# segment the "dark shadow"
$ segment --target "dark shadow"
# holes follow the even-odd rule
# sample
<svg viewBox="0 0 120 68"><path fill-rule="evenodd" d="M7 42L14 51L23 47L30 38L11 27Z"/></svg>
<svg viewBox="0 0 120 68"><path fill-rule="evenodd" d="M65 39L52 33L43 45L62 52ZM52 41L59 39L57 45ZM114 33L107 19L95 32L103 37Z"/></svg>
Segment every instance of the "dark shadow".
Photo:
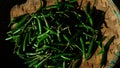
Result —
<svg viewBox="0 0 120 68"><path fill-rule="evenodd" d="M92 17L93 25L92 27L91 25L92 28L98 31L97 36L97 40L95 40L100 42L103 37L101 32L102 26L101 28L102 24L103 24L107 25L105 23L104 16L105 18L105 12L104 12L100 10L97 10L94 6L91 10L90 5L90 3L88 3L86 7L87 9L86 8L87 12L88 14L89 12L91 19ZM91 56L87 59L89 59L93 56L96 51L98 47L98 42L97 44L94 40L93 44L94 43L92 47L92 49ZM88 33L92 35L91 36L94 34L90 33ZM87 16L86 15L86 17L87 17ZM83 20L84 20L84 19L83 18ZM87 25L88 25L88 24L87 23ZM107 27L108 26L106 26L106 27ZM89 47L88 46L88 48L89 48Z"/></svg>
<svg viewBox="0 0 120 68"><path fill-rule="evenodd" d="M113 0L113 1L120 11L120 0Z"/></svg>
<svg viewBox="0 0 120 68"><path fill-rule="evenodd" d="M113 68L119 68L120 66L120 56L119 54L119 58L118 58L116 63Z"/></svg>
<svg viewBox="0 0 120 68"><path fill-rule="evenodd" d="M0 68L9 68L7 67L12 68L24 68L23 65L23 61L19 59L16 55L13 54L13 49L14 45L8 41L5 41L5 39L7 36L6 32L9 30L8 25L10 22L10 11L13 6L17 4L19 5L26 2L26 0L0 0Z"/></svg>
<svg viewBox="0 0 120 68"><path fill-rule="evenodd" d="M101 68L102 66L107 64L107 59L108 55L107 57L109 49L109 48L111 44L114 40L115 36L113 36L113 38L112 36L104 46L104 52L102 53L101 64Z"/></svg>

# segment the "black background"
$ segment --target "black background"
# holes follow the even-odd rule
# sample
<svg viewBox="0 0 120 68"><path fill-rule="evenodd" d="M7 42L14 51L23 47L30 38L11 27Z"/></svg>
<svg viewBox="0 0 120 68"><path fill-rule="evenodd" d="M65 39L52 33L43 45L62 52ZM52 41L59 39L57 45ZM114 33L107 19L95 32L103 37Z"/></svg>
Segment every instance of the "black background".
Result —
<svg viewBox="0 0 120 68"><path fill-rule="evenodd" d="M26 68L23 62L23 60L22 60L17 56L14 54L13 53L14 46L11 42L10 44L10 41L5 41L5 39L7 36L6 32L10 30L8 27L8 25L10 21L10 11L13 6L17 4L18 4L18 5L23 3L27 0L0 0L0 68Z"/></svg>

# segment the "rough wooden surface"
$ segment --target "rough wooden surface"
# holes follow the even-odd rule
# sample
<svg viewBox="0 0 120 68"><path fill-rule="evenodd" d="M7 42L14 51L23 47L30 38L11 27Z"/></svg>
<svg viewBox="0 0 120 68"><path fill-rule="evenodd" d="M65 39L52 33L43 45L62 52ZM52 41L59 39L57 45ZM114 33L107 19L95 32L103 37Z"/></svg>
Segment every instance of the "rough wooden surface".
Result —
<svg viewBox="0 0 120 68"><path fill-rule="evenodd" d="M9 17L15 17L23 15L28 13L32 13L36 12L36 11L40 6L40 0L27 0L26 3L20 5L16 5L11 9L10 14L11 16Z"/></svg>
<svg viewBox="0 0 120 68"><path fill-rule="evenodd" d="M81 10L83 10L87 3L90 2L92 8L92 6L95 6L96 8L97 9L105 12L105 22L103 22L107 24L102 24L102 30L101 28L102 35L106 37L105 41L102 43L104 44L113 36L115 36L115 40L113 42L110 46L107 56L107 64L101 68L107 68L107 66L111 65L110 63L115 56L114 53L119 51L118 48L118 47L120 43L120 17L117 15L120 15L120 12L119 11L115 6L112 1L113 0L78 0L78 4L79 4ZM14 17L22 15L29 13L31 14L32 13L36 12L37 10L40 6L40 0L27 0L26 3L19 5L15 5L11 10L11 17ZM86 62L87 63L82 63L80 66L80 68L100 68L101 56L102 55L97 55L97 54L100 50L100 48L98 48L95 53L91 58L91 59ZM55 0L46 0L46 6L53 5L55 4ZM43 1L42 3L44 3ZM114 66L113 64L112 66Z"/></svg>
<svg viewBox="0 0 120 68"><path fill-rule="evenodd" d="M116 57L115 53L118 52L119 52L120 36L120 15L119 17L120 13L118 9L114 4L112 0L96 0L94 4L94 5L96 8L97 9L105 12L105 17L104 19L106 24L102 24L101 28L102 27L101 31L103 36L106 37L105 42L104 40L103 44L107 43L107 42L111 37L115 36L115 38L111 45L110 44L109 50L107 56L107 64L101 68L107 68L109 66L113 67L115 65L110 63L114 60L118 60L114 57ZM91 59L87 61L88 62L84 64L84 63L79 67L82 68L100 68L101 55L97 56L95 55L100 51L99 47L96 51L96 52L92 57ZM87 1L89 0L85 0L83 1ZM85 5L84 3L83 5ZM93 2L92 3L93 5Z"/></svg>

